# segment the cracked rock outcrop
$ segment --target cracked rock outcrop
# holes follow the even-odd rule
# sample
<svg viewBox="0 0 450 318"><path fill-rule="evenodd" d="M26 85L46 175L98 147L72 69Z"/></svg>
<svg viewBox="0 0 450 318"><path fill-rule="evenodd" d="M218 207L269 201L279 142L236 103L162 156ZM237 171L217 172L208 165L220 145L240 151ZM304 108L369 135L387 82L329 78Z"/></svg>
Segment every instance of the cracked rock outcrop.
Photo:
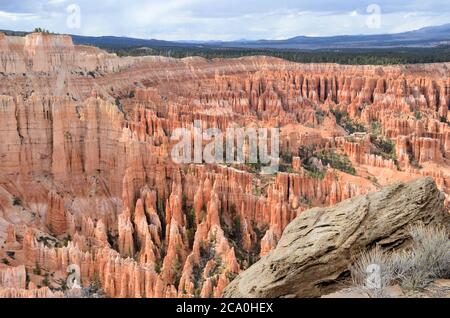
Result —
<svg viewBox="0 0 450 318"><path fill-rule="evenodd" d="M386 188L381 191L350 199L330 208L316 208L305 212L287 226L277 246L273 251L235 279L225 290L224 297L266 298L281 297L316 297L331 289L348 270L352 255L376 245L386 249L397 247L408 239L408 226L420 221L428 224L434 222L441 223L445 217L443 196L431 178L422 178L406 184L398 183Z"/></svg>

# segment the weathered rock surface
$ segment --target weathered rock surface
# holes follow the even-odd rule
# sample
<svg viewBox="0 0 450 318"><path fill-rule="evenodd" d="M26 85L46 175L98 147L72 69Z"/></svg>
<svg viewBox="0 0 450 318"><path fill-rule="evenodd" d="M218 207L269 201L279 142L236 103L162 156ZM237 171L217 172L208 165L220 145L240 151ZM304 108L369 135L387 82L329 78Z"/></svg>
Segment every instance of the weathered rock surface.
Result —
<svg viewBox="0 0 450 318"><path fill-rule="evenodd" d="M353 198L329 208L316 208L305 212L287 226L277 246L273 251L235 279L224 291L224 297L255 297L266 298L291 296L300 297L318 297L334 287L341 276L348 270L352 257L362 250L366 250L376 245L386 249L399 246L408 238L407 226L420 221L427 223L441 223L446 216L443 196L431 178L424 178L405 184L395 184L379 192Z"/></svg>

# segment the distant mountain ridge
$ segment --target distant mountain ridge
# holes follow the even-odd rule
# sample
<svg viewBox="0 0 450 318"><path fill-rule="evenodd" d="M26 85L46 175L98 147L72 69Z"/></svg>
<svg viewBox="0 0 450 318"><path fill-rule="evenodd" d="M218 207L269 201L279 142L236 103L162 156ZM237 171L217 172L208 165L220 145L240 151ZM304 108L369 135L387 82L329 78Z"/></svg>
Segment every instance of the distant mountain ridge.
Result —
<svg viewBox="0 0 450 318"><path fill-rule="evenodd" d="M197 47L220 48L265 49L283 49L304 50L327 49L365 49L370 48L429 47L433 47L450 44L450 23L445 25L428 27L417 30L394 34L364 35L346 35L323 37L317 37L299 36L283 40L259 40L219 41L167 41L155 39L141 39L128 37L108 36L93 37L89 36L71 35L75 44L83 44L109 48L152 47ZM24 35L28 32L0 31L9 34Z"/></svg>
<svg viewBox="0 0 450 318"><path fill-rule="evenodd" d="M324 37L317 37L299 36L284 40L270 40L248 41L243 41L216 43L217 46L226 47L280 49L334 49L357 48L383 48L406 47L432 47L445 44L450 44L450 24L446 24L440 26L423 28L418 30L394 34L366 35L348 35Z"/></svg>

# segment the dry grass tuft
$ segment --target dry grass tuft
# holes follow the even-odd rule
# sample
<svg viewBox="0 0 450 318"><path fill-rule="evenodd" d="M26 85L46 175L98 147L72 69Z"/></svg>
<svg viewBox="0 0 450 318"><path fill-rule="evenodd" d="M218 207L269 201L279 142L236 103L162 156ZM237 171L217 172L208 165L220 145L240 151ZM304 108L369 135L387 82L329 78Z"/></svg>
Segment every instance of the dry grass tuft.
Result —
<svg viewBox="0 0 450 318"><path fill-rule="evenodd" d="M369 251L362 252L354 262L350 270L353 284L352 287L366 293L371 297L384 297L387 287L398 284L403 288L407 290L419 290L424 288L434 280L441 278L447 279L450 278L450 243L448 231L442 226L427 226L420 224L410 228L410 233L412 240L412 246L407 250L388 254L377 247Z"/></svg>
<svg viewBox="0 0 450 318"><path fill-rule="evenodd" d="M410 229L410 234L412 238L413 244L412 248L406 251L395 253L391 256L396 278L402 287L409 290L415 290L424 288L432 281L439 278L450 278L450 242L448 232L443 226L428 227L421 224Z"/></svg>

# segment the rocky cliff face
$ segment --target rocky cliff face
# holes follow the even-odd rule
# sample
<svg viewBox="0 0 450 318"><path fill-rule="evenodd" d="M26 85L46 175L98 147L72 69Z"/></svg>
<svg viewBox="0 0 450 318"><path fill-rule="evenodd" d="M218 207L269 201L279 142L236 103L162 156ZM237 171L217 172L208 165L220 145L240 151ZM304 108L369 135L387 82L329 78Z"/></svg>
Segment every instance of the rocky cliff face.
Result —
<svg viewBox="0 0 450 318"><path fill-rule="evenodd" d="M109 297L218 297L235 276L275 248L285 228L310 207L331 206L344 200L374 191L395 181L406 181L430 175L444 193L447 207L450 188L449 174L450 132L447 122L450 94L448 64L384 67L363 67L313 64L302 65L265 57L207 61L200 58L173 59L160 57L120 58L92 47L74 46L69 37L37 34L23 38L0 35L0 119L3 137L0 146L0 270L21 271L22 264L30 280L14 279L0 282L0 296L56 296L66 278L68 265L79 265L82 284L98 283ZM194 120L201 120L205 128L250 127L281 127L281 173L271 176L259 174L252 165L212 165L176 164L170 157L173 143L170 139L174 130L183 127L193 131Z"/></svg>
<svg viewBox="0 0 450 318"><path fill-rule="evenodd" d="M444 208L442 195L431 178L424 178L405 184L395 184L379 192L353 198L329 208L316 208L305 212L287 226L276 248L268 255L244 272L227 287L224 293L225 297L263 298L286 297L317 297L334 288L339 288L339 281L349 269L352 257L374 245L387 249L400 246L408 237L408 226L420 222L440 224L445 220L447 213Z"/></svg>
<svg viewBox="0 0 450 318"><path fill-rule="evenodd" d="M0 72L8 74L17 74L31 72L58 72L91 71L100 70L111 71L116 70L129 64L126 58L123 60L117 59L115 55L108 54L98 49L91 47L75 47L70 36L62 35L52 35L40 33L34 33L23 37L16 37L0 35Z"/></svg>

